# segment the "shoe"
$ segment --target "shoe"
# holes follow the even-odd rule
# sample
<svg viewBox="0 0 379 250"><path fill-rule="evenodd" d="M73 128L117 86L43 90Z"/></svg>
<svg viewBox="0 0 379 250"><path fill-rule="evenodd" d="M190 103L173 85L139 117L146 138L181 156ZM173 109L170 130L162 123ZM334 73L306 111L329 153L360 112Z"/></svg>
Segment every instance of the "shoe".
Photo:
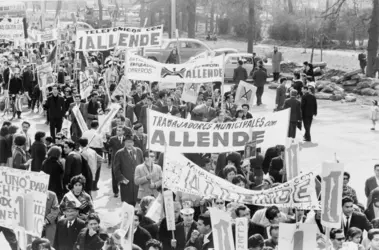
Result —
<svg viewBox="0 0 379 250"><path fill-rule="evenodd" d="M375 128L371 128L371 130L375 130Z"/></svg>
<svg viewBox="0 0 379 250"><path fill-rule="evenodd" d="M116 198L120 197L119 196L118 192L117 194L114 194L115 199Z"/></svg>

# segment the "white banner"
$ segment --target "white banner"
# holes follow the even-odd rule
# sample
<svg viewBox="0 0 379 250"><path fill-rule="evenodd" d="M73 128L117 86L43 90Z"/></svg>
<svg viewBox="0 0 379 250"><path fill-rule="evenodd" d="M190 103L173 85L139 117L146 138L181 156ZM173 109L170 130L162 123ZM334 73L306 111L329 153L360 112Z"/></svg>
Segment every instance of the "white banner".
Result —
<svg viewBox="0 0 379 250"><path fill-rule="evenodd" d="M251 108L254 104L254 102L256 94L256 90L257 88L253 85L245 82L241 80L238 85L238 86L235 97L235 103L240 106L244 104L248 104Z"/></svg>
<svg viewBox="0 0 379 250"><path fill-rule="evenodd" d="M236 246L236 250L244 250L248 249L248 218L244 217L245 218L236 218L235 221L235 235L236 243L235 241Z"/></svg>
<svg viewBox="0 0 379 250"><path fill-rule="evenodd" d="M180 99L186 102L190 102L194 104L196 104L197 99L201 84L199 83L185 83L184 86L183 91Z"/></svg>
<svg viewBox="0 0 379 250"><path fill-rule="evenodd" d="M58 38L58 31L55 27L55 29L46 29L43 31L41 31L33 29L28 29L28 38L30 42L35 43L39 43L44 42L57 40Z"/></svg>
<svg viewBox="0 0 379 250"><path fill-rule="evenodd" d="M300 146L298 142L293 142L295 141L291 138L287 138L287 142L285 146L285 160L286 164L285 165L286 169L286 173L287 179L292 179L301 174L301 172L299 164L299 156Z"/></svg>
<svg viewBox="0 0 379 250"><path fill-rule="evenodd" d="M163 32L163 24L158 26L143 28L125 27L127 28L112 28L92 30L87 30L77 31L76 40L76 51L96 51L107 50L112 49L117 47L122 49L131 48L152 47L161 45Z"/></svg>
<svg viewBox="0 0 379 250"><path fill-rule="evenodd" d="M247 120L224 123L212 123L187 120L151 110L148 122L148 138L150 142L151 150L155 151L164 152L165 144L176 152L187 153L218 153L236 151L243 151L246 144L252 141L257 141L257 147L268 148L277 145L285 145L288 133L289 117L290 108L282 111L268 114L263 116L257 116Z"/></svg>
<svg viewBox="0 0 379 250"><path fill-rule="evenodd" d="M120 228L122 235L123 239L122 242L122 246L126 249L131 249L133 240L133 229L134 211L134 207L125 202L122 203L121 222Z"/></svg>
<svg viewBox="0 0 379 250"><path fill-rule="evenodd" d="M279 223L279 235L278 250L287 250L291 249L295 250L312 249L317 249L316 237L317 233L317 224L291 224Z"/></svg>
<svg viewBox="0 0 379 250"><path fill-rule="evenodd" d="M111 127L111 123L113 119L121 107L119 104L114 103L112 104L111 104L109 108L111 110L106 115L102 123L100 124L98 129L97 132L101 134L101 133L105 133L110 130L108 129Z"/></svg>
<svg viewBox="0 0 379 250"><path fill-rule="evenodd" d="M73 113L76 119L80 129L81 129L82 134L83 133L89 130L88 129L88 128L86 123L78 106L75 106L72 110Z"/></svg>
<svg viewBox="0 0 379 250"><path fill-rule="evenodd" d="M1 200L0 217L0 225L11 229L22 228L28 233L40 237L44 226L46 201L49 179L49 175L42 172L33 172L24 170L20 170L6 167L0 167Z"/></svg>
<svg viewBox="0 0 379 250"><path fill-rule="evenodd" d="M180 64L165 64L141 57L142 56L134 55L129 53L128 58L127 67L128 79L134 80L166 82L185 83L200 83L222 81L224 76L223 71L223 56L219 56L211 58L197 60L192 63Z"/></svg>
<svg viewBox="0 0 379 250"><path fill-rule="evenodd" d="M41 65L37 65L36 68L37 72L40 73L47 73L45 74L52 73L53 71L50 61L49 63L45 63Z"/></svg>
<svg viewBox="0 0 379 250"><path fill-rule="evenodd" d="M164 217L163 198L162 194L160 192L158 196L154 201L148 210L146 214L146 217L150 218L152 220L156 223L157 223Z"/></svg>
<svg viewBox="0 0 379 250"><path fill-rule="evenodd" d="M4 39L12 41L17 41L24 40L24 30L23 25L22 18L6 18L3 16L1 21L0 24L0 39Z"/></svg>
<svg viewBox="0 0 379 250"><path fill-rule="evenodd" d="M211 220L214 249L221 250L234 250L235 248L232 231L232 220L230 212L226 212L214 207L210 207L212 208L209 208Z"/></svg>
<svg viewBox="0 0 379 250"><path fill-rule="evenodd" d="M164 203L165 209L166 218L167 228L168 231L174 231L175 229L175 217L174 206L173 193L171 190L167 190L163 192Z"/></svg>
<svg viewBox="0 0 379 250"><path fill-rule="evenodd" d="M113 92L111 98L113 99L118 95L120 96L129 95L129 94L131 90L132 84L129 80L127 81L125 76L122 76L122 77L119 83L116 88Z"/></svg>
<svg viewBox="0 0 379 250"><path fill-rule="evenodd" d="M292 180L271 189L259 191L255 191L242 188L231 183L226 180L212 174L200 167L196 165L181 154L175 153L165 155L165 160L163 170L163 187L171 190L175 192L180 191L184 193L205 197L217 197L224 200L245 204L262 205L268 206L273 205L303 209L319 209L319 204L316 196L315 187L315 174L311 172L301 175ZM174 152L172 149L168 148L168 152Z"/></svg>
<svg viewBox="0 0 379 250"><path fill-rule="evenodd" d="M343 184L344 168L344 164L338 163L324 162L322 165L322 171L321 176L322 180L321 185L321 221L323 226L331 228L341 228L342 212L342 202Z"/></svg>

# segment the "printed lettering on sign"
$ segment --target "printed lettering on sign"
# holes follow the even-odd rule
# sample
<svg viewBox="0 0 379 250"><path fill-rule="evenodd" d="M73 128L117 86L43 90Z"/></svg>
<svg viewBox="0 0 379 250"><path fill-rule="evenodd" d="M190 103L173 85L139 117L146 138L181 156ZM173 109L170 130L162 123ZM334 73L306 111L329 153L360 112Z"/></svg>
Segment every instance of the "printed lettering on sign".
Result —
<svg viewBox="0 0 379 250"><path fill-rule="evenodd" d="M322 171L321 196L321 220L324 226L332 228L337 228L341 225L342 203L343 180L344 166L342 163L323 163L322 167Z"/></svg>

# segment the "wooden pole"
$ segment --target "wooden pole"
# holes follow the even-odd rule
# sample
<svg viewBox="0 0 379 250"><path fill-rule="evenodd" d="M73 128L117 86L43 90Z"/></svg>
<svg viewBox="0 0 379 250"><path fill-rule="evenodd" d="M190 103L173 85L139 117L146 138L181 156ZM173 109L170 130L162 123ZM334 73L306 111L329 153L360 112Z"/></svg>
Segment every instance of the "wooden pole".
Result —
<svg viewBox="0 0 379 250"><path fill-rule="evenodd" d="M177 28L176 30L176 34L175 32L176 38L177 47L176 45L177 48L177 64L180 64L181 60L180 55L180 48L179 33Z"/></svg>

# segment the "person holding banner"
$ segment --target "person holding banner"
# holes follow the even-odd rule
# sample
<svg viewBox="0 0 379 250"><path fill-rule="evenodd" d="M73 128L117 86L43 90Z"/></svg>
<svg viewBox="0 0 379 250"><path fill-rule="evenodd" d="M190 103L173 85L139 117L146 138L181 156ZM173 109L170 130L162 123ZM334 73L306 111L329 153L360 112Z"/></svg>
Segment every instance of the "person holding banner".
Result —
<svg viewBox="0 0 379 250"><path fill-rule="evenodd" d="M72 111L74 107L78 107L79 110L82 115L84 114L84 106L85 104L81 102L81 96L78 94L74 96L74 103L71 103L69 108L67 112L69 119L72 123L71 124L71 139L75 142L81 137L83 132L80 128L77 120L73 112Z"/></svg>
<svg viewBox="0 0 379 250"><path fill-rule="evenodd" d="M94 92L91 93L89 102L85 103L83 110L83 116L86 122L88 127L90 128L92 120L98 120L98 112L101 108L101 104L98 101L98 93L94 91Z"/></svg>
<svg viewBox="0 0 379 250"><path fill-rule="evenodd" d="M192 235L194 231L197 231L197 224L195 220L194 222L194 212L195 212L193 208L185 207L187 208L183 208L180 212L182 220L184 221L177 224L176 225L175 236L175 240L171 240L171 247L172 247L178 250L184 250L186 243L190 240Z"/></svg>

